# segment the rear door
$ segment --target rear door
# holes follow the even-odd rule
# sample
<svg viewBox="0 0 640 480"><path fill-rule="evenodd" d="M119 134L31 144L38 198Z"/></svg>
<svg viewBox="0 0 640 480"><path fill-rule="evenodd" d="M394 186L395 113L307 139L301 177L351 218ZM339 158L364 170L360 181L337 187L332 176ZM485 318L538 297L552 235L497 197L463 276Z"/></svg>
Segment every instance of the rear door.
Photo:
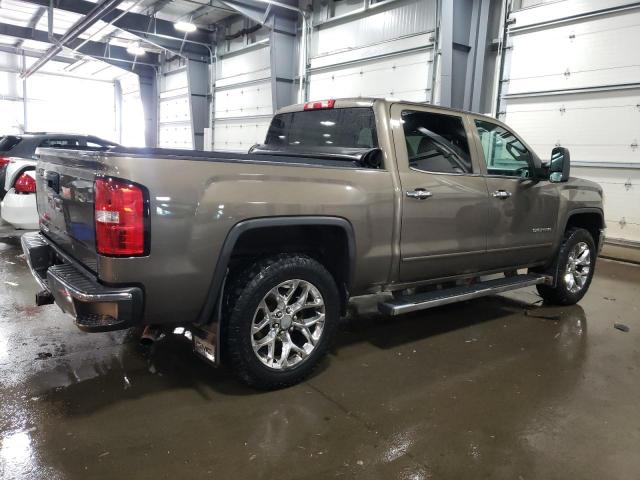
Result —
<svg viewBox="0 0 640 480"><path fill-rule="evenodd" d="M468 123L463 115L426 107L395 104L391 108L392 127L398 168L402 190L402 215L399 278L401 282L408 282L446 277L481 271L484 267L484 254L486 249L488 197L485 179L479 172L478 160L472 145Z"/></svg>
<svg viewBox="0 0 640 480"><path fill-rule="evenodd" d="M470 120L473 124L474 136L482 161L482 169L485 174L489 195L489 205L487 251L487 259L490 268L509 267L534 263L544 260L549 257L549 251L555 238L559 200L557 187L546 180L533 180L534 154L516 134L503 125L483 117L475 117Z"/></svg>

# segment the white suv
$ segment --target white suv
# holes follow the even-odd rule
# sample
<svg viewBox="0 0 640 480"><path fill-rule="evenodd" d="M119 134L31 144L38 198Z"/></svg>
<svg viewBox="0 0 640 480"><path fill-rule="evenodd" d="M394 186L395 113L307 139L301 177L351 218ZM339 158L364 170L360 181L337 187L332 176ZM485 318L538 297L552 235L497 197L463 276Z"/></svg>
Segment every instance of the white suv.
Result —
<svg viewBox="0 0 640 480"><path fill-rule="evenodd" d="M41 133L27 133L20 135L8 135L0 138L0 182L4 177L4 181L0 186L0 215L4 221L11 224L18 229L38 229L38 216L35 193L36 189L35 174L35 168L37 160L36 149L40 147L91 150L105 150L118 144L92 136L67 134Z"/></svg>

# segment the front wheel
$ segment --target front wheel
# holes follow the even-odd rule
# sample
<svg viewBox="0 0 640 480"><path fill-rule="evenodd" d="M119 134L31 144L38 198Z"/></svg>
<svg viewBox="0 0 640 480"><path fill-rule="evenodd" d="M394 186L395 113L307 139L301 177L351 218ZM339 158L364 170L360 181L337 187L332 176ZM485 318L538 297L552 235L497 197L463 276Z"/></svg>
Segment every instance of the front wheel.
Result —
<svg viewBox="0 0 640 480"><path fill-rule="evenodd" d="M235 373L247 384L264 389L282 388L299 382L309 375L326 353L339 319L339 293L333 278L323 265L307 256L283 254L261 260L241 273L231 282L226 301L226 333L223 337L227 359Z"/></svg>
<svg viewBox="0 0 640 480"><path fill-rule="evenodd" d="M553 271L556 276L555 281L555 286L538 285L537 290L546 302L558 305L572 305L578 302L586 294L593 277L596 258L596 247L592 236L587 230L580 228L572 228L566 232L555 262L553 266Z"/></svg>

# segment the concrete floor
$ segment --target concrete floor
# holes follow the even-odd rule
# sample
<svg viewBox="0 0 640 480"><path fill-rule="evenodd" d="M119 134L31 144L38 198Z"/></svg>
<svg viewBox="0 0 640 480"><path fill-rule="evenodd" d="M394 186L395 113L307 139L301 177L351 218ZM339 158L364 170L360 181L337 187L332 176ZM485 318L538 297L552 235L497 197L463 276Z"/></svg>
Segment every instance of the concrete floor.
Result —
<svg viewBox="0 0 640 480"><path fill-rule="evenodd" d="M358 302L359 313L344 321L332 353L308 382L283 391L260 393L241 386L226 371L211 369L192 354L188 343L177 337L166 338L149 351L142 350L131 332L84 334L54 306L33 307L35 287L14 237L6 236L0 239L0 473L2 479L191 478L366 478L621 479L640 479L640 267L601 259L590 293L579 305L567 308L541 307L533 289L444 307L395 319L378 316L371 301ZM630 327L628 334L613 328L616 321Z"/></svg>

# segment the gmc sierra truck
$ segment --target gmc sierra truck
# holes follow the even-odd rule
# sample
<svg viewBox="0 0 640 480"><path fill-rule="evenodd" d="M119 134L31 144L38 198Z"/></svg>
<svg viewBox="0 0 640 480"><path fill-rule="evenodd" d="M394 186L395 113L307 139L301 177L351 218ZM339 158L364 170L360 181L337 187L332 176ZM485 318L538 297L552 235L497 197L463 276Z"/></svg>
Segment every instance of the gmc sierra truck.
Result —
<svg viewBox="0 0 640 480"><path fill-rule="evenodd" d="M36 176L40 231L21 237L26 259L42 291L36 294L36 304L57 303L85 331L96 332L140 326L159 331L181 327L191 334L195 352L214 364L225 363L246 383L261 388L280 388L303 380L324 356L350 297L381 293L379 311L390 316L534 285L545 302L563 305L576 304L588 290L604 237L603 198L599 185L569 176L569 151L557 146L546 163L509 127L490 117L423 104L376 99L345 99L312 102L281 109L273 118L263 145L254 146L249 153L234 153L115 147L100 152L40 148Z"/></svg>

